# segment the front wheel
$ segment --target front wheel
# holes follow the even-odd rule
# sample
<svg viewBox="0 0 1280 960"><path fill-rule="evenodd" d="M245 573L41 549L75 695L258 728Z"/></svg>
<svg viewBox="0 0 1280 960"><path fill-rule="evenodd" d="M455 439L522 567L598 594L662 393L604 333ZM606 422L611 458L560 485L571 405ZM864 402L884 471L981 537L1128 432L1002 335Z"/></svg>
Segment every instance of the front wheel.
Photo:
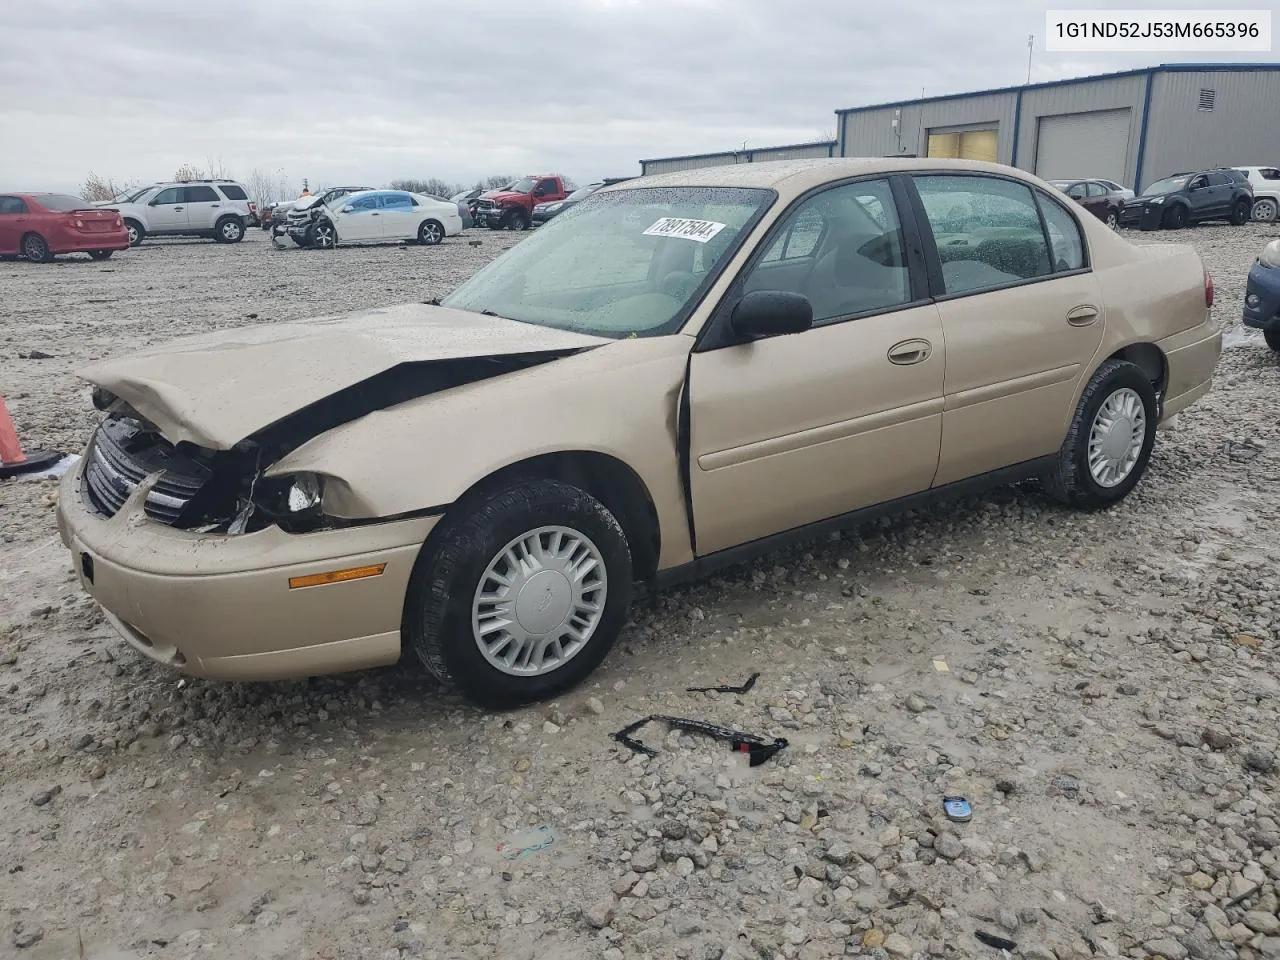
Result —
<svg viewBox="0 0 1280 960"><path fill-rule="evenodd" d="M321 249L333 249L336 245L337 239L336 230L330 221L325 220L317 223L310 230L311 241L310 246Z"/></svg>
<svg viewBox="0 0 1280 960"><path fill-rule="evenodd" d="M549 699L578 684L602 662L624 626L632 588L632 559L627 539L617 519L596 499L577 487L551 479L526 480L461 508L458 517L447 518L420 555L411 578L403 616L404 638L430 672L443 682L456 685L467 698L483 706L503 708Z"/></svg>
<svg viewBox="0 0 1280 960"><path fill-rule="evenodd" d="M418 240L421 245L437 245L441 243L445 233L444 227L438 222L434 220L428 220L421 224L418 233Z"/></svg>
<svg viewBox="0 0 1280 960"><path fill-rule="evenodd" d="M1264 333L1264 339L1268 347L1273 351L1280 352L1280 330L1266 330Z"/></svg>
<svg viewBox="0 0 1280 960"><path fill-rule="evenodd" d="M1187 208L1180 204L1176 204L1167 210L1163 218L1164 225L1170 229L1180 229L1186 226L1188 218L1187 213Z"/></svg>
<svg viewBox="0 0 1280 960"><path fill-rule="evenodd" d="M226 217L216 223L214 231L214 239L221 243L239 243L244 237L244 228L242 223L238 218Z"/></svg>
<svg viewBox="0 0 1280 960"><path fill-rule="evenodd" d="M112 250L95 250L88 253L92 260L99 261L107 260L112 256L113 252Z"/></svg>
<svg viewBox="0 0 1280 960"><path fill-rule="evenodd" d="M527 212L522 209L517 209L508 215L507 222L508 229L522 231L528 229L531 223L530 216Z"/></svg>
<svg viewBox="0 0 1280 960"><path fill-rule="evenodd" d="M1233 207L1230 219L1231 224L1238 226L1243 225L1251 219L1252 205L1248 200L1241 200Z"/></svg>
<svg viewBox="0 0 1280 960"><path fill-rule="evenodd" d="M1061 502L1078 507L1105 507L1120 501L1136 486L1147 467L1155 437L1158 414L1158 405L1154 387L1140 368L1126 361L1112 359L1105 362L1095 373L1084 390L1053 468L1045 478L1046 490Z"/></svg>

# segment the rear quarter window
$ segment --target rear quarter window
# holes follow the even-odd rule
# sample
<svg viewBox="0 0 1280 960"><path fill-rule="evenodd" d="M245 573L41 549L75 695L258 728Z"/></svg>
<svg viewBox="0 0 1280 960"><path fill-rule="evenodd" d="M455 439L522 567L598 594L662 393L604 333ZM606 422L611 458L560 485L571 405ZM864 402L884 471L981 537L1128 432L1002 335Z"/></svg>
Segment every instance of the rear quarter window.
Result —
<svg viewBox="0 0 1280 960"><path fill-rule="evenodd" d="M217 187L226 199L234 201L242 201L247 200L247 194L243 188L237 185L231 184L222 184Z"/></svg>

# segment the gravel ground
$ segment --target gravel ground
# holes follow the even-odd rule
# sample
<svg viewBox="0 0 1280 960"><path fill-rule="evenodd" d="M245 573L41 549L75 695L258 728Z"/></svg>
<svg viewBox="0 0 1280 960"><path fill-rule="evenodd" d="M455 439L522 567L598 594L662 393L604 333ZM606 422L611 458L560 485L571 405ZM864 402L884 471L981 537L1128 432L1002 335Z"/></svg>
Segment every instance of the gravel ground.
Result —
<svg viewBox="0 0 1280 960"><path fill-rule="evenodd" d="M1013 489L800 547L640 606L610 661L581 689L559 702L505 715L484 715L439 690L410 666L305 682L239 685L184 680L133 655L81 595L55 536L52 482L0 483L0 957L133 958L689 958L996 956L975 932L1011 940L1022 957L1280 957L1280 711L1276 670L1280 633L1280 429L1276 414L1280 362L1238 323L1246 271L1274 226L1187 230L1213 272L1227 345L1215 390L1160 437L1147 479L1109 513L1073 513ZM473 231L434 249L275 250L257 232L238 247L196 242L149 243L103 264L68 258L51 267L0 263L0 388L28 445L79 449L95 420L74 370L87 361L185 333L439 295L519 237ZM660 755L632 756L608 734L648 712L698 717L790 740L789 748L755 769L719 742L651 727L641 733ZM760 682L746 695L685 693L687 685L739 682L756 670ZM948 822L941 798L958 792L973 803L971 823Z"/></svg>

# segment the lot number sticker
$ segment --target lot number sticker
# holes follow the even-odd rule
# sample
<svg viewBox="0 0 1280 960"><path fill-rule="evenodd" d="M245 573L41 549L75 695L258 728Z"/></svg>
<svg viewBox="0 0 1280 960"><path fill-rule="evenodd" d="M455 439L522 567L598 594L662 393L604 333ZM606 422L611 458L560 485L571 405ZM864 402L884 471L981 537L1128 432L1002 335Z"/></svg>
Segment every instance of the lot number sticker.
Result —
<svg viewBox="0 0 1280 960"><path fill-rule="evenodd" d="M644 231L644 235L686 238L701 243L706 243L726 227L727 224L711 221L681 218L661 218Z"/></svg>

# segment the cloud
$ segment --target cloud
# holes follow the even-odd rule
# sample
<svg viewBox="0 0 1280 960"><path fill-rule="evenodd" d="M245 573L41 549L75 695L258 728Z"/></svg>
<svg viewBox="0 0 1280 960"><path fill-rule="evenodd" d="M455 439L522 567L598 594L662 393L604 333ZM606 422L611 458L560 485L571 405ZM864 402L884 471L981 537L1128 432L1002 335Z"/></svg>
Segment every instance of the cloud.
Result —
<svg viewBox="0 0 1280 960"><path fill-rule="evenodd" d="M168 178L179 164L218 157L234 174L284 170L294 181L382 183L399 176L468 181L489 174L559 170L579 180L637 172L638 158L819 138L833 132L835 108L1016 83L1026 79L1026 35L1043 31L1043 11L1015 0L973 0L962 8L917 0L875 5L847 0L439 0L427 3L404 0L223 0L216 4L175 4L168 0L46 0L0 7L0 126L7 144L0 154L0 185L29 189L71 189L92 169L120 181ZM1151 58L1037 54L1032 73L1039 80L1145 65Z"/></svg>

